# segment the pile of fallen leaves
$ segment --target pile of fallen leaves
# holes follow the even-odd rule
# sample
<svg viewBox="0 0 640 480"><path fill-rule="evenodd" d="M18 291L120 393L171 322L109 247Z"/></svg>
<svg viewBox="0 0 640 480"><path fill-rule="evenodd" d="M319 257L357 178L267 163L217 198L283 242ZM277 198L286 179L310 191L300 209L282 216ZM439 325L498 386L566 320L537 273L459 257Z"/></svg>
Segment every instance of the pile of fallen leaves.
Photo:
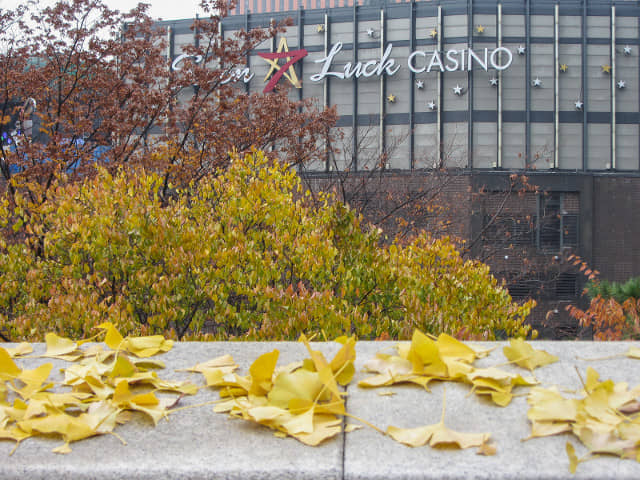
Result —
<svg viewBox="0 0 640 480"><path fill-rule="evenodd" d="M314 446L342 432L342 417L347 415L344 399L346 394L342 388L350 382L355 372L355 338L342 337L336 340L343 345L331 361L327 361L322 353L312 349L304 335L301 339L308 351L311 358L278 368L276 366L279 355L278 350L263 354L254 361L249 370L249 376L239 376L232 372L238 367L228 355L192 367L189 371L199 372L204 375L208 386L219 388L221 397L228 399L215 406L214 411L260 424L276 430L276 436L291 436L308 445Z"/></svg>
<svg viewBox="0 0 640 480"><path fill-rule="evenodd" d="M188 382L172 382L161 379L154 370L164 368L164 364L149 357L171 350L173 342L161 336L123 337L110 322L98 326L101 333L90 339L76 342L51 333L46 336L46 352L40 356L74 362L64 371L64 379L59 385L48 380L54 365L46 363L32 370L23 370L14 362L15 358L34 358L32 345L24 343L12 348L0 348L0 439L13 440L17 446L26 438L41 435L58 435L64 443L52 450L57 453L70 453L70 443L96 435L111 434L120 438L114 431L117 425L129 421L132 412L140 412L156 423L170 413L182 396L196 394L200 387ZM499 365L486 368L476 366L474 361L489 356L491 349L475 349L446 334L435 337L415 331L411 342L397 344L393 353L379 353L365 364L365 370L374 375L359 381L359 387L372 388L404 383L416 384L428 391L430 382L456 382L470 385L470 391L504 407L511 402L516 387L531 387L528 394L531 438L567 433L573 433L588 449L588 455L578 460L572 443L566 447L572 473L580 462L600 454L615 455L640 461L640 386L630 390L627 384L600 380L597 372L589 367L580 398L566 398L556 387L542 388L536 378L502 370ZM478 447L478 454L492 455L496 452L488 433L463 433L449 429L444 423L447 397L443 397L442 415L439 423L412 428L389 427L383 431L346 411L344 387L350 383L355 373L356 341L354 337L336 339L341 347L330 362L302 336L309 358L278 368L279 350L263 354L252 363L246 376L235 373L239 367L229 354L214 358L186 370L202 374L207 387L218 389L221 397L213 411L269 427L280 437L290 436L312 447L330 438L359 427L344 424L345 417L351 417L408 446L454 447L461 448ZM530 371L557 361L557 357L536 349L521 339L513 339L502 350L508 361ZM633 347L625 354L631 358L640 358L640 350ZM167 392L176 395L157 397L157 392ZM104 343L89 343L102 336Z"/></svg>
<svg viewBox="0 0 640 480"><path fill-rule="evenodd" d="M531 423L531 438L548 436L568 432L573 433L589 451L583 458L578 459L572 444L567 441L566 450L570 460L570 471L574 474L579 463L600 454L614 455L623 458L630 458L640 462L640 404L637 399L640 395L640 385L630 390L625 382L616 383L611 380L600 381L598 372L588 367L582 398L566 398L555 388L548 389L537 387L532 389L527 397L530 408L527 415Z"/></svg>
<svg viewBox="0 0 640 480"><path fill-rule="evenodd" d="M399 383L415 383L428 390L428 384L433 381L448 381L469 383L476 394L488 396L498 406L507 406L513 398L513 388L520 386L530 386L538 384L537 380L531 376L525 377L495 367L485 368L473 367L475 360L486 357L491 350L476 350L448 335L442 333L436 340L416 330L410 344L398 344L396 356L378 352L375 358L365 363L365 370L377 374L359 382L359 387L374 387L387 386ZM530 370L557 361L557 357L535 349L521 339L514 339L509 346L504 348L504 353L509 361Z"/></svg>
<svg viewBox="0 0 640 480"><path fill-rule="evenodd" d="M75 342L51 333L46 335L46 352L41 356L75 362L64 370L63 386L69 387L67 392L53 392L54 383L47 381L54 365L47 362L32 370L21 370L12 357L23 357L33 352L31 345L24 343L13 349L0 348L0 439L15 440L16 446L27 438L39 435L58 435L65 443L54 449L55 453L70 453L70 443L97 435L112 434L119 438L113 429L131 418L130 411L141 412L151 418L155 424L166 415L176 400L171 398L157 398L156 391L174 392L178 395L194 394L199 390L196 385L185 382L175 383L160 379L153 369L164 368L163 362L153 361L147 357L171 350L173 343L162 336L134 337L124 338L110 322L99 326L103 332L106 348L101 344L93 344L84 350L79 348L88 341ZM6 403L9 390L16 394L13 404Z"/></svg>

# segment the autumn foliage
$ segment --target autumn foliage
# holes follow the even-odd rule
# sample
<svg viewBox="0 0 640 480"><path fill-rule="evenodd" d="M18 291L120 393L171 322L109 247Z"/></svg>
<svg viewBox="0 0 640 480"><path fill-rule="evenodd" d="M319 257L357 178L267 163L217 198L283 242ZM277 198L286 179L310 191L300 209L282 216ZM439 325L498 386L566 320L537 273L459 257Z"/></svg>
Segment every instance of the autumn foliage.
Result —
<svg viewBox="0 0 640 480"><path fill-rule="evenodd" d="M584 291L590 296L590 303L586 311L572 305L567 307L571 316L579 321L581 326L593 328L593 337L598 340L627 340L640 338L640 278L632 278L623 283L592 280Z"/></svg>
<svg viewBox="0 0 640 480"><path fill-rule="evenodd" d="M34 1L14 10L0 9L0 137L0 175L13 196L18 191L28 194L34 203L45 201L48 188L64 176L66 181L74 181L93 173L97 164L113 169L125 165L141 165L160 173L164 180L162 194L167 195L168 183L186 185L228 165L230 151L248 152L253 147L271 152L275 146L280 160L294 164L324 157L324 142L329 128L335 124L336 116L334 109L316 109L312 99L291 100L285 88L268 95L245 91L244 84L227 81L230 73L245 66L248 51L285 30L286 22L227 36L220 36L222 19L228 14L230 6L225 0L204 1L204 7L211 15L194 23L194 44L185 46L182 52L206 59L200 63L186 62L180 70L171 70L167 54L166 29L160 29L148 15L143 4L126 13L111 10L99 0L72 0L41 9Z"/></svg>
<svg viewBox="0 0 640 480"><path fill-rule="evenodd" d="M302 332L328 338L347 333L366 339L381 336L408 338L416 327L431 333L447 332L460 338L494 338L498 335L525 335L529 328L522 325L533 304L516 305L483 263L464 261L452 243L423 234L403 245L381 246L380 230L365 226L352 210L327 195L320 204L311 201L294 171L257 153L234 158L229 168L184 188L175 188L170 198L161 199L164 178L157 173L101 170L97 176L69 184L62 178L59 186L51 186L48 199L24 225L17 221L29 199L17 194L15 208L5 199L0 206L0 218L8 238L0 242L0 275L4 279L0 295L0 328L10 340L41 339L47 330L76 338L89 335L94 326L110 320L125 333L164 334L179 338L297 339Z"/></svg>

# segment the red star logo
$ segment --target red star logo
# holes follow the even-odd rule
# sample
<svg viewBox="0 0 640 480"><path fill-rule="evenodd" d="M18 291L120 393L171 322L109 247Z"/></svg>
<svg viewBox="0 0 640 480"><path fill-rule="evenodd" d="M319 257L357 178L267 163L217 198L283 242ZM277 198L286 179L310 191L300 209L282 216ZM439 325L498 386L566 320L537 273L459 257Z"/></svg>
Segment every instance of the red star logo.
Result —
<svg viewBox="0 0 640 480"><path fill-rule="evenodd" d="M265 59L271 66L270 70L265 77L265 82L271 75L271 78L265 87L263 93L269 92L273 90L280 79L283 75L297 88L301 88L301 84L296 75L293 65L298 61L307 56L308 52L304 49L289 51L284 36L280 41L277 52L267 53L257 53L260 57ZM287 61L283 66L278 65L278 59L285 57Z"/></svg>

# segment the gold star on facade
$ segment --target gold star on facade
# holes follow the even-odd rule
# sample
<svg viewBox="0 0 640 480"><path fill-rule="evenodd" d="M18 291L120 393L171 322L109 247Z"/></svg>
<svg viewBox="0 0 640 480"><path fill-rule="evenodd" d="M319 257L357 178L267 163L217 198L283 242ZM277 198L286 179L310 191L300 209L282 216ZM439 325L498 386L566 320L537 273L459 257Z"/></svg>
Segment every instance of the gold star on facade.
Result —
<svg viewBox="0 0 640 480"><path fill-rule="evenodd" d="M478 25L476 28L477 33L481 33L480 34L484 33L485 27L481 25Z"/></svg>
<svg viewBox="0 0 640 480"><path fill-rule="evenodd" d="M293 65L289 65L288 72L283 73L283 76L293 84L297 88L301 88L301 83L298 78ZM264 83L270 78L272 74L280 70L280 66L278 64L278 59L267 59L263 59L268 62L272 66L269 70L264 79ZM285 37L281 37L280 41L278 46L277 53L285 52L289 52L287 42ZM289 62L291 59L291 57L286 57L286 61Z"/></svg>
<svg viewBox="0 0 640 480"><path fill-rule="evenodd" d="M568 68L567 64L561 64L560 67L560 71L563 72L567 72Z"/></svg>
<svg viewBox="0 0 640 480"><path fill-rule="evenodd" d="M323 24L319 24L318 26L317 24L317 32L319 33L323 33L325 30L325 26Z"/></svg>
<svg viewBox="0 0 640 480"><path fill-rule="evenodd" d="M609 65L601 65L602 73L606 73L610 74L611 72L611 66Z"/></svg>
<svg viewBox="0 0 640 480"><path fill-rule="evenodd" d="M387 100L391 103L395 103L396 99L395 95L391 94L387 96Z"/></svg>
<svg viewBox="0 0 640 480"><path fill-rule="evenodd" d="M430 36L433 38L436 38L438 34L437 30L435 29L434 29L430 32Z"/></svg>

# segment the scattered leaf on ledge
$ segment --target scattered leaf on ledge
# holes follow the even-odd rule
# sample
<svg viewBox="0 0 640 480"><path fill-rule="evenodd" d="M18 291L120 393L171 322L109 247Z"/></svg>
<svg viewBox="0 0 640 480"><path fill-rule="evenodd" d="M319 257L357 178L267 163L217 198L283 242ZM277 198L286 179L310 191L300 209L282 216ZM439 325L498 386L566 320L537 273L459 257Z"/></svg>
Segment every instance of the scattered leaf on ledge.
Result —
<svg viewBox="0 0 640 480"><path fill-rule="evenodd" d="M524 339L510 339L510 346L506 346L502 349L505 356L509 361L529 370L532 371L536 368L550 364L558 361L558 357L543 350L534 349L530 344L524 341Z"/></svg>

